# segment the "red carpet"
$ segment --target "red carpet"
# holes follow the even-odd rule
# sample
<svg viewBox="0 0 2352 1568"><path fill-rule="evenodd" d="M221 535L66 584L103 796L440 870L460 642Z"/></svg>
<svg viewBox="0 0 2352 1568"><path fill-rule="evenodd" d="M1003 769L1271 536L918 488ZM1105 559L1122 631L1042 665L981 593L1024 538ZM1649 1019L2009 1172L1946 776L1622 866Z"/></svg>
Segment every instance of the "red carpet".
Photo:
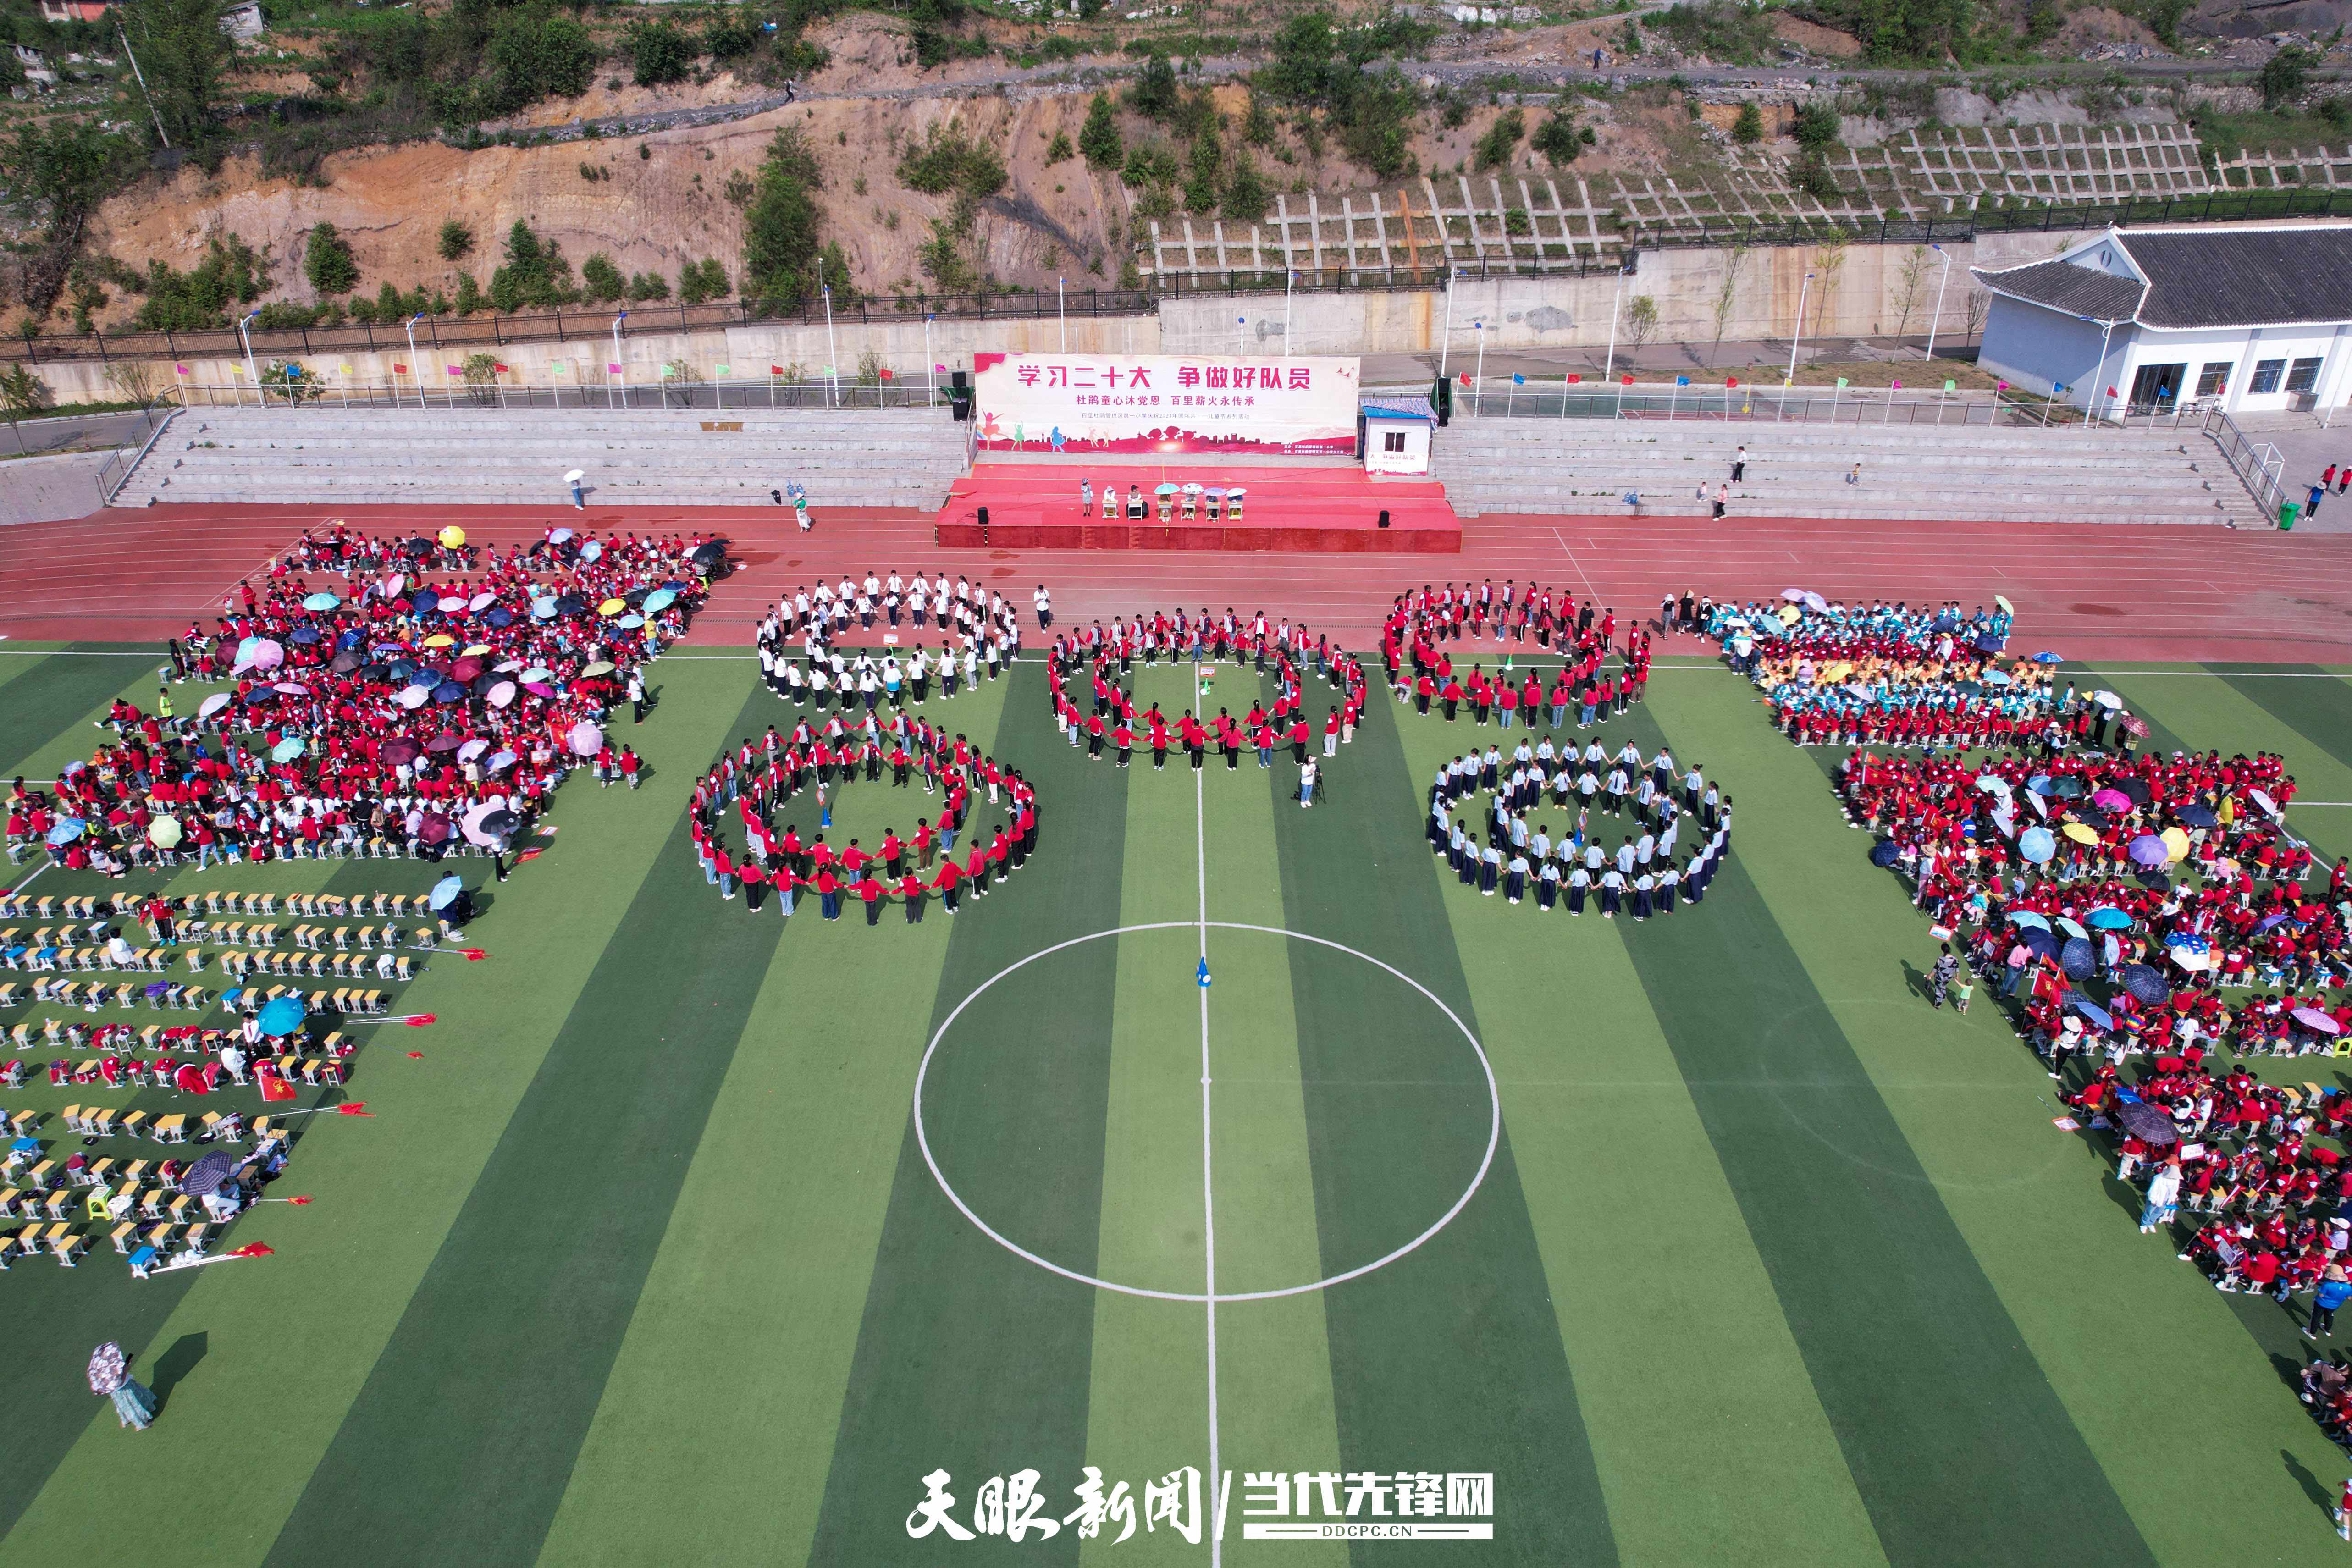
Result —
<svg viewBox="0 0 2352 1568"><path fill-rule="evenodd" d="M1093 465L1074 461L1055 464L977 463L970 476L955 481L937 521L937 542L963 548L1460 553L1463 526L1437 480L1370 477L1357 468L1335 467ZM1170 521L1162 521L1156 489L1164 483L1246 488L1242 519L1210 521L1198 500L1189 521L1173 496ZM1098 515L1100 494L1108 486L1124 497L1133 485L1151 507L1147 521L1107 520ZM1097 496L1097 514L1080 517L1078 484L1091 479ZM984 532L978 514L984 506L989 514ZM1390 527L1378 526L1381 511L1389 513Z"/></svg>

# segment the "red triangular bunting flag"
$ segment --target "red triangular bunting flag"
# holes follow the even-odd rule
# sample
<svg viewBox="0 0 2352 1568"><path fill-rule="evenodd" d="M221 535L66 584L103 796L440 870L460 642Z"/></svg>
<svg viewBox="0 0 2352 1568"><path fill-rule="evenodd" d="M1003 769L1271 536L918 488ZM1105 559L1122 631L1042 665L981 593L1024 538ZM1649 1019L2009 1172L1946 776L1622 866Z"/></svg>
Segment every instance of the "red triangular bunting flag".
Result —
<svg viewBox="0 0 2352 1568"><path fill-rule="evenodd" d="M373 1113L365 1110L365 1102L349 1102L334 1108L340 1115L350 1116L372 1117Z"/></svg>
<svg viewBox="0 0 2352 1568"><path fill-rule="evenodd" d="M256 1242L244 1245L232 1250L227 1256L234 1258L256 1258L274 1255L274 1249L264 1243Z"/></svg>
<svg viewBox="0 0 2352 1568"><path fill-rule="evenodd" d="M468 961L482 961L489 956L486 951L477 948L469 948L461 951Z"/></svg>

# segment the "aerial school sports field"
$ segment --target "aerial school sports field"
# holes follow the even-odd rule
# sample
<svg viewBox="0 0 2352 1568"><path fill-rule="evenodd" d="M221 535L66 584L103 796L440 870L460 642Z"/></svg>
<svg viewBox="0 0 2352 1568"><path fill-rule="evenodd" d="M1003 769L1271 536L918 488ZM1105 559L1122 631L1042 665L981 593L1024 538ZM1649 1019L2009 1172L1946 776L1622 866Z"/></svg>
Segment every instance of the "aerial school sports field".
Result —
<svg viewBox="0 0 2352 1568"><path fill-rule="evenodd" d="M1057 733L1034 658L937 709L1035 785L1045 831L1024 868L950 920L755 918L705 882L686 832L685 791L721 748L790 718L719 630L655 664L642 791L564 786L546 852L494 889L468 935L486 961L427 964L394 1005L431 1026L377 1030L341 1089L304 1089L300 1104L364 1100L368 1118L320 1118L270 1192L312 1196L239 1222L272 1255L133 1281L110 1253L20 1259L0 1284L13 1373L0 1560L241 1563L944 1562L1011 1556L1312 1562L1412 1552L1490 1562L2211 1562L2322 1551L2344 1460L2294 1397L2295 1323L2260 1297L2222 1293L2131 1224L2106 1142L2054 1129L2053 1087L1987 998L1964 1017L1929 1009L1916 982L1936 952L1905 884L1868 865L1811 752L1769 730L1750 685L1683 640L1666 644L1643 702L1598 732L1700 763L1737 802L1738 840L1703 903L1639 923L1480 897L1429 849L1425 785L1465 733L1374 690L1314 810L1298 808L1290 768L1091 763ZM2153 726L2147 746L2281 752L2312 803L2352 800L2352 712L2340 669L2123 659L2064 672L2118 694ZM110 700L152 699L155 652L89 640L0 656L1 771L41 781L89 752ZM236 871L243 891L422 891L436 871L407 862L299 860ZM80 1384L91 1343L120 1341L163 1405L152 1430L125 1432ZM907 830L911 799L863 784L842 793L839 831ZM1192 706L1194 667L1139 667L1138 700ZM1371 1531L1423 1522L1491 1525L1493 1538L1375 1544ZM2291 813L2327 865L2347 840L2333 805ZM1072 1521L1092 1468L1110 1518L1090 1539ZM1238 708L1267 686L1226 662L1210 689ZM102 892L104 879L54 870L27 892ZM969 1542L926 1520L936 1472ZM84 1094L33 1083L5 1099L50 1110ZM2267 1076L2342 1081L2330 1063L2283 1060ZM223 883L218 866L171 872L179 891ZM1312 1526L1307 1539L1251 1539L1266 1523Z"/></svg>

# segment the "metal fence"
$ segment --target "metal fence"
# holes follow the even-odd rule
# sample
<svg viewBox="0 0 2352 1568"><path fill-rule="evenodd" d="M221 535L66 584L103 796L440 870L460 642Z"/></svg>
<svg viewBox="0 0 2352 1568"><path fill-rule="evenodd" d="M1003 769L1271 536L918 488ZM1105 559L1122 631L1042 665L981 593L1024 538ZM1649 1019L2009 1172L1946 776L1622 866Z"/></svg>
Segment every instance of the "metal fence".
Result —
<svg viewBox="0 0 2352 1568"><path fill-rule="evenodd" d="M144 410L121 446L107 457L95 478L100 506L110 505L140 461L143 458L178 409L160 403Z"/></svg>
<svg viewBox="0 0 2352 1568"><path fill-rule="evenodd" d="M824 409L917 408L948 404L945 382L934 387L922 379L879 382L773 379L620 384L528 384L504 378L478 384L450 378L447 385L435 386L428 381L362 382L309 381L299 401L280 384L256 388L248 383L182 387L180 396L187 405L202 407L521 409L766 411Z"/></svg>
<svg viewBox="0 0 2352 1568"><path fill-rule="evenodd" d="M1092 289L900 297L834 302L829 316L823 298L784 304L750 301L631 306L621 336L704 331L775 324L805 326L920 323L928 320L1025 320L1142 314L1156 309L1157 298L1150 290ZM427 316L410 330L403 321L250 331L250 354L258 359L352 353L400 353L453 349L483 350L528 342L610 337L616 311L610 306L527 313ZM247 342L234 327L196 331L22 335L0 341L0 362L93 361L246 357Z"/></svg>
<svg viewBox="0 0 2352 1568"><path fill-rule="evenodd" d="M2227 413L2215 406L2205 409L2199 427L2213 437L2225 458L2251 492L2260 511L2267 518L2279 517L2286 498L2284 480L2284 460L2273 444L2253 441Z"/></svg>
<svg viewBox="0 0 2352 1568"><path fill-rule="evenodd" d="M1984 392L1891 392L1888 388L1832 389L1826 396L1812 388L1633 385L1606 387L1524 385L1487 380L1458 388L1452 411L1454 418L1488 416L1576 419L1641 419L1711 422L1797 422L1883 426L1991 426L2042 422L2029 406L2008 403ZM1410 390L1425 395L1425 385Z"/></svg>

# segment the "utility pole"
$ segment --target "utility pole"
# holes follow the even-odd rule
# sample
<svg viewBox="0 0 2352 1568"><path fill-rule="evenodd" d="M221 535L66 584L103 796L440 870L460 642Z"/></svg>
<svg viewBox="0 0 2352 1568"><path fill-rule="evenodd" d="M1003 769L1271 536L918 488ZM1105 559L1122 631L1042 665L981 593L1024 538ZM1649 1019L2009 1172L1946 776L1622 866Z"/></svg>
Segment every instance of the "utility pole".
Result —
<svg viewBox="0 0 2352 1568"><path fill-rule="evenodd" d="M154 106L134 52L129 44L126 33L118 19L118 35L131 66L144 100L148 106L162 145L168 150L171 145L159 114Z"/></svg>

